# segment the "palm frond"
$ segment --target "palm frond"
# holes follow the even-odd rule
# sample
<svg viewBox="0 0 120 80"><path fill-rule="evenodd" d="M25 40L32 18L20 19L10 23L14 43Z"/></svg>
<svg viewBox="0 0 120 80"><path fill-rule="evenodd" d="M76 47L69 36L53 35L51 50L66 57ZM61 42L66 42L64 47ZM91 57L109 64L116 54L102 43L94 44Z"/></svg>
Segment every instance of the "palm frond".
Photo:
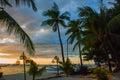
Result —
<svg viewBox="0 0 120 80"><path fill-rule="evenodd" d="M78 44L80 46L78 42L77 41L74 45L72 50L74 51L76 48L77 46L78 48Z"/></svg>
<svg viewBox="0 0 120 80"><path fill-rule="evenodd" d="M57 31L59 26L58 27L58 23L55 22L53 25L52 29L55 33Z"/></svg>
<svg viewBox="0 0 120 80"><path fill-rule="evenodd" d="M69 34L68 40L69 40L71 44L76 40L78 43L80 41L81 35L80 37L81 32L80 34L81 28L80 30L81 25L80 27L80 22L77 20L74 20L70 21L68 25L69 29L67 30L65 34L68 35Z"/></svg>
<svg viewBox="0 0 120 80"><path fill-rule="evenodd" d="M86 34L86 36L85 36L81 39L81 43L86 46L91 46L95 44L97 40L96 36L93 34Z"/></svg>
<svg viewBox="0 0 120 80"><path fill-rule="evenodd" d="M50 18L55 18L59 15L54 11L52 10L48 10L43 12L43 16L46 16Z"/></svg>
<svg viewBox="0 0 120 80"><path fill-rule="evenodd" d="M59 9L58 5L54 2L51 10L56 11L54 12L59 12Z"/></svg>
<svg viewBox="0 0 120 80"><path fill-rule="evenodd" d="M42 68L38 70L37 75L42 75L43 72L45 72L46 68L45 66L43 67Z"/></svg>
<svg viewBox="0 0 120 80"><path fill-rule="evenodd" d="M117 32L115 31L119 31L120 27L120 14L118 14L118 15L112 18L109 22L107 26L107 30L113 31Z"/></svg>
<svg viewBox="0 0 120 80"><path fill-rule="evenodd" d="M48 26L53 26L54 22L54 19L49 19L44 21L43 21L41 25L41 26L50 25Z"/></svg>
<svg viewBox="0 0 120 80"><path fill-rule="evenodd" d="M71 33L72 31L72 29L70 28L66 31L65 35L67 35Z"/></svg>
<svg viewBox="0 0 120 80"><path fill-rule="evenodd" d="M20 5L24 5L29 7L33 7L31 8L35 11L37 11L37 8L35 4L34 0L13 0L15 1L11 0L13 1L9 0L0 0L0 5L4 6L8 6L12 7L13 5L19 6ZM15 3L16 4L14 4L14 3Z"/></svg>
<svg viewBox="0 0 120 80"><path fill-rule="evenodd" d="M56 3L54 1L54 3L51 9L47 9L49 10L43 12L43 16L46 16L52 18L58 18L60 14L59 8L58 7Z"/></svg>
<svg viewBox="0 0 120 80"><path fill-rule="evenodd" d="M69 21L70 19L69 15L70 17L70 13L69 12L65 12L61 14L63 15L60 16L60 19L64 19Z"/></svg>
<svg viewBox="0 0 120 80"><path fill-rule="evenodd" d="M67 58L65 62L59 62L60 66L60 67L64 72L67 76L71 74L74 70L73 66L69 58Z"/></svg>
<svg viewBox="0 0 120 80"><path fill-rule="evenodd" d="M12 7L12 6L8 0L0 0L0 5L3 6L8 6Z"/></svg>
<svg viewBox="0 0 120 80"><path fill-rule="evenodd" d="M76 37L74 34L70 34L72 35L69 35L68 39L71 44L75 41Z"/></svg>
<svg viewBox="0 0 120 80"><path fill-rule="evenodd" d="M95 14L98 12L95 11L90 7L87 6L83 8L78 8L79 14L79 16L83 17L87 17Z"/></svg>
<svg viewBox="0 0 120 80"><path fill-rule="evenodd" d="M59 20L60 25L64 26L62 27L67 27L67 26L63 20Z"/></svg>
<svg viewBox="0 0 120 80"><path fill-rule="evenodd" d="M28 35L27 35L16 21L6 12L7 11L2 10L0 12L0 22L5 24L8 32L10 34L14 33L12 34L14 34L18 37L20 37L20 41L23 43L27 50L31 55L32 52L33 54L35 50L34 49L33 44L31 40Z"/></svg>
<svg viewBox="0 0 120 80"><path fill-rule="evenodd" d="M32 7L33 10L36 11L37 11L37 8L35 4L34 0L14 0L16 4L16 6L23 5L24 3L25 6Z"/></svg>
<svg viewBox="0 0 120 80"><path fill-rule="evenodd" d="M34 0L14 0L16 4L16 6L23 5L24 3L25 6L32 7L33 10L36 11L37 11L37 8L35 4Z"/></svg>

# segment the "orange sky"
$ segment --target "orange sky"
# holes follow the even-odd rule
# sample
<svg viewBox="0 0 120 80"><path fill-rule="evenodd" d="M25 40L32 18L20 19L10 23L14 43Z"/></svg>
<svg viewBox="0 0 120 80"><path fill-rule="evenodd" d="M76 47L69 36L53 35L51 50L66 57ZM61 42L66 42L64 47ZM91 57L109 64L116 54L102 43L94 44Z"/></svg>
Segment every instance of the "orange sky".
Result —
<svg viewBox="0 0 120 80"><path fill-rule="evenodd" d="M39 64L52 64L52 59L55 58L53 57L57 55L57 56L61 57L59 46L60 45L38 45L40 46L35 46L36 51L35 56L30 56L26 51L25 54L28 58L29 57L35 61ZM24 47L23 47L19 45L1 45L0 48L0 63L15 64L16 62L19 58L23 51L25 51ZM73 55L69 57L72 59L72 62L77 63L79 63L79 59L78 56L76 56Z"/></svg>

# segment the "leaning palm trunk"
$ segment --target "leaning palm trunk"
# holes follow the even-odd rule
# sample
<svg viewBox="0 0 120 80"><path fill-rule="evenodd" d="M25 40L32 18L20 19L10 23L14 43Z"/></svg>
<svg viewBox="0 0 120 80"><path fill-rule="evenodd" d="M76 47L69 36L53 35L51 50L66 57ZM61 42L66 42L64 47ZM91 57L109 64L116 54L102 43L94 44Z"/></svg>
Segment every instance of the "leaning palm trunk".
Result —
<svg viewBox="0 0 120 80"><path fill-rule="evenodd" d="M64 57L63 45L62 42L60 33L59 24L58 26L58 34L60 43L61 49L62 58L63 62L65 62Z"/></svg>

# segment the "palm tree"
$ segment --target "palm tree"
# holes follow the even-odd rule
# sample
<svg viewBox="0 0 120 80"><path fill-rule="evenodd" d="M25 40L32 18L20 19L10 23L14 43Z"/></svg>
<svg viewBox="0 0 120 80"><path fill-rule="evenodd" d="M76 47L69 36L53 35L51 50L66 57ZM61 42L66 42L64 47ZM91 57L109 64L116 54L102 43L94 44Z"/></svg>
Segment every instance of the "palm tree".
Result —
<svg viewBox="0 0 120 80"><path fill-rule="evenodd" d="M112 38L108 37L109 39L109 44L111 41L112 44L110 46L114 54L112 54L112 57L115 61L117 66L115 70L115 71L119 71L120 69L120 62L119 64L120 60L119 58L120 56L120 49L119 51L120 47L120 41L119 43L120 39L120 31L119 33L120 26L120 22L119 24L120 20L120 14L118 14L118 15L114 17L109 21L107 29L109 33L108 36L112 36ZM113 47L114 45L114 49Z"/></svg>
<svg viewBox="0 0 120 80"><path fill-rule="evenodd" d="M58 77L59 75L59 65L58 64L60 60L58 56L55 56L52 61L52 63L56 62L57 74Z"/></svg>
<svg viewBox="0 0 120 80"><path fill-rule="evenodd" d="M35 80L35 77L41 75L43 75L41 74L45 71L45 67L43 67L40 69L39 69L37 64L32 60L30 62L30 67L28 72L30 76L31 74L33 76L33 80Z"/></svg>
<svg viewBox="0 0 120 80"><path fill-rule="evenodd" d="M106 47L106 43L108 47L108 44L105 37L107 36L105 36L106 34L106 28L108 21L109 17L106 16L106 11L105 13L103 9L100 9L100 13L98 13L91 8L89 7L85 7L83 8L79 8L80 14L81 18L82 16L83 21L82 26L86 27L85 28L83 35L82 42L84 46L84 49L88 50L92 49L93 51L91 52L95 52L96 51L98 52L97 53L99 52L99 54L101 54L100 52L102 49L102 52L104 47L104 51ZM97 56L97 61L99 57ZM98 54L94 54L95 55L99 55ZM107 55L106 53L105 55ZM99 63L98 65L100 65ZM98 50L100 50L98 51L97 50Z"/></svg>
<svg viewBox="0 0 120 80"><path fill-rule="evenodd" d="M107 30L110 29L109 25L108 25L110 21L110 20L114 17L109 14L110 12L111 11L102 6L100 6L100 13L97 12L91 8L87 6L88 7L80 8L79 9L79 14L81 18L83 21L82 26L84 26L85 27L83 39L82 37L82 42L83 40L82 44L83 42L86 49L92 48L91 47L95 49L96 48L98 48L104 51L104 53L107 53L104 55L107 55L111 53L114 53L115 55L115 49L113 47L113 35L110 34L112 33ZM102 5L102 0L100 0L101 2ZM108 51L109 49L110 53ZM115 30L115 27L114 28ZM111 69L110 70L111 72Z"/></svg>
<svg viewBox="0 0 120 80"><path fill-rule="evenodd" d="M66 35L69 35L68 39L70 43L74 43L74 41L75 41L75 44L73 49L74 51L74 48L77 46L78 46L78 49L79 49L79 57L80 57L80 63L82 68L83 63L83 61L82 61L82 53L81 53L81 26L80 25L81 22L79 20L73 20L69 22L68 27L69 29L66 31ZM76 41L75 41L76 40Z"/></svg>
<svg viewBox="0 0 120 80"><path fill-rule="evenodd" d="M24 80L26 80L26 61L27 57L25 56L24 51L23 53L20 57L20 60L23 60L24 72Z"/></svg>
<svg viewBox="0 0 120 80"><path fill-rule="evenodd" d="M54 32L56 32L57 30L60 43L61 49L62 58L63 62L65 61L64 58L64 53L62 41L60 31L60 25L64 27L66 27L65 20L69 20L69 13L67 12L65 12L61 14L58 7L56 3L54 3L53 7L50 9L46 11L44 11L43 15L49 18L41 23L43 24L41 25L47 25L51 26Z"/></svg>
<svg viewBox="0 0 120 80"><path fill-rule="evenodd" d="M26 5L33 8L34 11L38 10L37 9L33 0L14 0L12 1L16 3L12 4L13 3L9 0L0 0L0 6L1 4L0 11L0 23L4 24L7 29L7 31L9 34L13 34L12 33L18 37L20 38L20 40L24 45L27 49L27 50L29 53L33 53L34 51L34 49L33 44L31 40L27 34L25 32L20 26L12 17L12 16L9 15L4 9L5 5L6 6L12 7L14 5L18 6L24 4L22 5Z"/></svg>

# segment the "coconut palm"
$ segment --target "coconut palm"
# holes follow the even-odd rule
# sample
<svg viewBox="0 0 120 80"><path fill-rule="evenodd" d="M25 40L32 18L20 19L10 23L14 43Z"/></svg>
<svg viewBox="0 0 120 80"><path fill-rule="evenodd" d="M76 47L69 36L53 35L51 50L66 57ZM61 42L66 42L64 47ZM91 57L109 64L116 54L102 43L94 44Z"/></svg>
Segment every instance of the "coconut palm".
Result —
<svg viewBox="0 0 120 80"><path fill-rule="evenodd" d="M11 0L13 1L7 0L0 0L0 6L1 4L0 11L0 22L2 25L3 23L6 28L7 28L7 32L10 34L14 33L13 34L17 36L15 37L19 37L21 42L22 42L27 49L27 50L29 53L33 53L34 52L34 48L31 40L27 34L25 32L20 26L17 22L18 21L16 21L12 18L13 17L9 15L4 9L5 5L6 6L12 7L14 5L18 6L24 4L22 5L26 5L33 8L34 11L38 10L37 9L33 0ZM12 4L13 3L15 4Z"/></svg>
<svg viewBox="0 0 120 80"><path fill-rule="evenodd" d="M30 62L30 67L28 72L30 76L31 74L33 76L33 80L35 80L35 77L38 76L43 75L41 74L45 71L45 67L43 67L40 69L39 69L37 64L32 60Z"/></svg>
<svg viewBox="0 0 120 80"><path fill-rule="evenodd" d="M89 7L85 7L83 8L79 8L80 14L79 14L83 21L82 22L82 26L84 26L85 30L84 28L83 36L81 42L84 46L83 50L84 49L86 51L92 50L92 52L96 51L97 48L97 50L100 49L101 43L103 40L102 39L105 32L104 26L102 22L101 24L101 19L102 19L100 14L93 10L93 9Z"/></svg>
<svg viewBox="0 0 120 80"><path fill-rule="evenodd" d="M58 7L56 3L54 3L52 8L46 11L44 11L43 15L49 18L41 23L43 24L41 25L47 25L51 26L53 31L56 32L57 30L60 43L61 49L62 58L63 62L65 61L64 58L64 53L62 41L60 31L60 26L66 27L64 26L66 26L65 21L65 20L69 20L69 13L67 12L65 12L61 14Z"/></svg>
<svg viewBox="0 0 120 80"><path fill-rule="evenodd" d="M96 12L96 11L89 7L79 8L79 14L83 21L82 26L86 27L85 28L84 32L84 36L82 40L86 48L87 49L88 49L94 46L94 48L98 48L103 50L105 54L106 52L107 56L108 54L112 54L113 57L113 53L116 54L116 48L113 48L113 46L116 41L116 38L118 41L118 37L115 37L115 35L110 34L114 32L113 31L109 31L112 30L116 31L115 30L117 27L114 26L114 28L112 27L111 29L110 24L110 23L114 22L112 23L117 24L111 19L115 18L113 17L117 15L111 16L112 15L112 11L101 6L100 9L100 13ZM117 19L119 19L118 17Z"/></svg>
<svg viewBox="0 0 120 80"><path fill-rule="evenodd" d="M66 35L69 35L68 39L70 43L72 43L73 45L74 41L75 41L75 45L74 45L73 51L76 46L78 46L79 49L80 64L81 64L81 67L83 65L83 62L82 62L82 54L81 54L81 27L80 24L81 22L79 20L73 20L69 22L69 24L68 24L68 30L66 31ZM76 40L76 41L75 41Z"/></svg>
<svg viewBox="0 0 120 80"><path fill-rule="evenodd" d="M120 26L120 22L119 24L120 18L120 14L118 14L118 15L114 17L109 21L108 26L110 27L107 27L108 31L109 32L110 32L108 36L112 36L112 38L107 37L109 38L109 44L111 41L112 45L111 43L111 48L114 54L112 54L112 57L115 61L117 66L115 70L115 71L119 71L120 69L120 62L119 64L120 60L119 58L120 56L120 49L119 51L120 47L120 41L119 43L120 39L120 31L119 33ZM114 49L113 47L114 45Z"/></svg>
<svg viewBox="0 0 120 80"><path fill-rule="evenodd" d="M107 52L107 50L108 46L110 51L111 43L108 38L108 32L106 31L107 23L108 25L110 18L111 20L111 16L108 15L108 10L104 7L102 7L103 6L102 3L101 4L102 6L100 6L100 13L97 12L90 7L87 7L89 6L83 8L79 8L79 14L83 21L82 26L86 27L85 28L84 33L82 40L86 49L93 48L95 48L92 50L96 50L95 51L99 49L101 52L101 50L105 52L103 53L107 53L106 55L110 54Z"/></svg>

